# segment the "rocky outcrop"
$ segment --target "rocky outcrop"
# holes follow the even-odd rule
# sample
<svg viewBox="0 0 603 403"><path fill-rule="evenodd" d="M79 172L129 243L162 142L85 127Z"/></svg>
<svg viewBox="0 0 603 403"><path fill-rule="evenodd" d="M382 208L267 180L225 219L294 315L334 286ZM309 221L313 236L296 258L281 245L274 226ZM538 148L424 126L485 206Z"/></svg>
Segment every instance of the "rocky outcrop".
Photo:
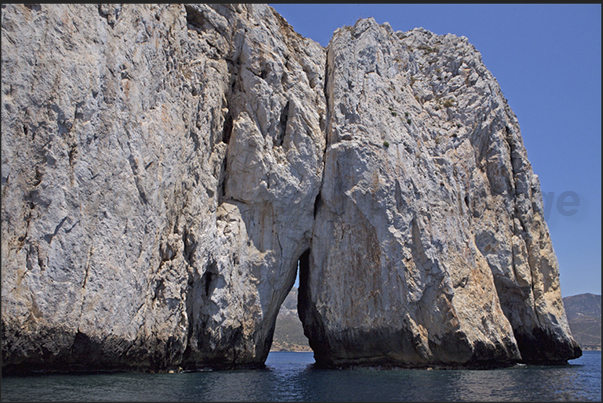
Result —
<svg viewBox="0 0 603 403"><path fill-rule="evenodd" d="M306 272L302 272L300 293L306 293L301 317L318 363L331 365L403 363L410 366L439 365L490 365L521 360L531 362L556 362L580 355L579 348L571 337L561 301L558 267L545 222L538 178L533 174L522 142L518 124L495 80L482 63L478 52L463 37L435 35L420 28L402 34L368 19L336 31L328 47L326 96L328 101L327 144L323 182Z"/></svg>
<svg viewBox="0 0 603 403"><path fill-rule="evenodd" d="M560 296L558 266L543 217L539 184L530 167L515 118L497 84L465 37L437 36L420 29L402 33L368 19L336 31L328 49L297 34L273 9L264 5L2 5L2 355L4 372L31 369L117 369L163 370L178 367L262 365L270 349L278 309L293 285L299 261L301 278L299 312L318 363L329 365L387 363L405 366L503 364L521 360L529 362L563 362L581 355L571 336Z"/></svg>
<svg viewBox="0 0 603 403"><path fill-rule="evenodd" d="M174 366L262 364L268 354L277 310L293 284L299 255L309 246L313 221L313 204L321 183L324 148L324 48L296 34L283 19L266 6L146 5L100 6L88 5L4 5L2 27L2 209L2 292L3 366L126 366L155 369Z"/></svg>

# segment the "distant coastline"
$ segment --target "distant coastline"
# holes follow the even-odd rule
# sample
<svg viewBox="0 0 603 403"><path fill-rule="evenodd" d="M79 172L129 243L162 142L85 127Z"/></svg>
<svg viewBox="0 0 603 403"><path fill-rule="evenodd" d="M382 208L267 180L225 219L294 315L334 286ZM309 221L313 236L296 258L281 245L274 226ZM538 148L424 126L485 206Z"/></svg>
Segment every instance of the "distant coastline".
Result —
<svg viewBox="0 0 603 403"><path fill-rule="evenodd" d="M601 295L597 295L589 293L585 293L563 298L563 302L566 312L567 318L573 337L580 345L583 351L601 351Z"/></svg>
<svg viewBox="0 0 603 403"><path fill-rule="evenodd" d="M313 351L309 345L292 344L273 342L270 352L311 352Z"/></svg>

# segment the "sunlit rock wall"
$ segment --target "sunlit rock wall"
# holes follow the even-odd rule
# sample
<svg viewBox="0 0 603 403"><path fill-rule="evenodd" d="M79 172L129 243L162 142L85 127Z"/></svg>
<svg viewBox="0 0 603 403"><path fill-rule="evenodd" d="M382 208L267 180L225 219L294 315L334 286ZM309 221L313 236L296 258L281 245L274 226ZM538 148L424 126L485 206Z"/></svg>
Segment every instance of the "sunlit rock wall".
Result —
<svg viewBox="0 0 603 403"><path fill-rule="evenodd" d="M122 5L2 5L2 342L3 366L126 366L150 368L204 364L262 364L268 354L278 308L294 282L298 257L309 245L313 219L313 205L320 186L324 148L324 48L300 36L269 7L260 5Z"/></svg>
<svg viewBox="0 0 603 403"><path fill-rule="evenodd" d="M522 143L519 126L495 79L484 66L479 53L463 37L435 35L423 29L395 33L388 24L379 25L371 18L336 31L328 47L326 90L328 112L325 169L310 252L299 294L305 294L301 317L318 362L325 365L400 364L411 366L442 365L486 365L510 363L520 360L531 362L562 362L581 354L569 330L561 300L558 266L544 219L539 181L532 171Z"/></svg>
<svg viewBox="0 0 603 403"><path fill-rule="evenodd" d="M543 216L539 183L529 165L517 122L496 82L466 38L434 35L420 28L402 34L369 18L336 31L328 49L295 33L285 20L266 5L182 5L2 4L2 371L119 369L162 370L174 368L262 366L270 348L277 311L294 282L299 260L301 271L299 312L319 364L331 365L386 363L407 366L448 365L504 365L517 361L556 363L580 356L580 349L571 337L560 296L558 266Z"/></svg>

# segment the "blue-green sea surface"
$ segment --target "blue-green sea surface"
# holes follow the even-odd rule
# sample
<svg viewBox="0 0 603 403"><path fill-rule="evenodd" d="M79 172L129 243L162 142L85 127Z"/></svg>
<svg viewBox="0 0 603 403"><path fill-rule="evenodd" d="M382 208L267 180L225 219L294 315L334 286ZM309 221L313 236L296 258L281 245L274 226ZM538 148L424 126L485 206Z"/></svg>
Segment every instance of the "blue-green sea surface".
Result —
<svg viewBox="0 0 603 403"><path fill-rule="evenodd" d="M563 366L521 366L492 370L458 370L360 369L330 370L313 368L313 353L277 352L270 353L264 369L196 372L167 374L125 373L82 375L45 375L22 377L2 377L1 401L163 401L168 402L193 401L450 401L601 401L601 352L585 351L583 356Z"/></svg>

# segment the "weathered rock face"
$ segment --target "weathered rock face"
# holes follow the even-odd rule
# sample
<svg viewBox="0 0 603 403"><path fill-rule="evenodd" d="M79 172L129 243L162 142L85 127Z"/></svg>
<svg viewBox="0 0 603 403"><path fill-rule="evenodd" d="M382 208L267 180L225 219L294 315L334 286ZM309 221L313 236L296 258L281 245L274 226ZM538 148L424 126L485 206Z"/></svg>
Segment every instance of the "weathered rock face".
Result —
<svg viewBox="0 0 603 403"><path fill-rule="evenodd" d="M262 365L269 351L278 309L294 282L298 261L301 265L300 314L318 362L329 365L384 363L412 366L528 362L561 362L581 355L571 336L560 296L558 267L542 212L540 189L521 141L519 127L496 82L465 38L437 36L423 30L397 33L368 19L337 31L327 49L297 34L272 8L262 5L7 5L2 5L2 355L4 372L32 368L56 369L135 368L146 370L201 366Z"/></svg>
<svg viewBox="0 0 603 403"><path fill-rule="evenodd" d="M561 361L581 355L579 348L571 337L561 302L558 267L543 216L539 182L528 161L515 115L511 112L494 78L482 64L479 53L464 39L452 35L438 36L421 29L394 33L388 25L379 26L371 18L336 31L328 47L326 93L328 100L327 144L324 174L311 249L299 292L305 294L301 317L318 362L330 365L401 362L407 365L485 365L523 360L532 362Z"/></svg>
<svg viewBox="0 0 603 403"><path fill-rule="evenodd" d="M266 6L146 5L142 6L46 5L35 7L4 5L2 36L2 268L3 365L50 365L125 366L156 368L202 364L262 364L268 354L278 308L293 284L299 256L310 245L314 201L321 183L324 148L324 48L296 34L286 22Z"/></svg>

